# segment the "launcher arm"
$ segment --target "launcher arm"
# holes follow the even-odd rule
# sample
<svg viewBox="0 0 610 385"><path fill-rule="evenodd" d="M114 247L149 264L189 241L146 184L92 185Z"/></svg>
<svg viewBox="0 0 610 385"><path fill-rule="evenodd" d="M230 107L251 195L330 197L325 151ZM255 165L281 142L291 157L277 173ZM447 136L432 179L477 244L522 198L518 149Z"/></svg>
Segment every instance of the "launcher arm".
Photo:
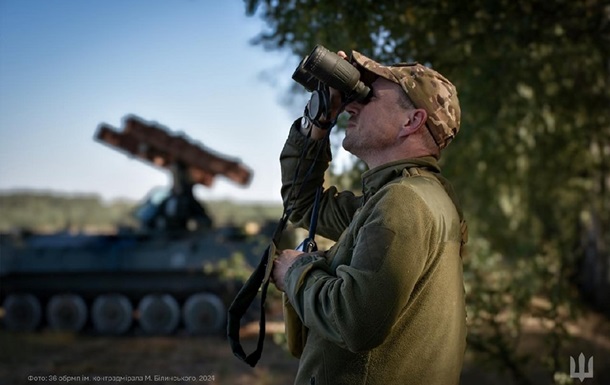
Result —
<svg viewBox="0 0 610 385"><path fill-rule="evenodd" d="M159 125L144 121L134 116L129 116L124 119L124 127L121 132L106 124L101 124L96 132L95 139L114 148L153 165L171 170L172 166L178 164L184 167L193 184L200 184L210 187L217 175L222 175L241 185L248 185L252 175L251 171L237 160L214 152L199 144L193 142L184 136L170 133L168 129Z"/></svg>

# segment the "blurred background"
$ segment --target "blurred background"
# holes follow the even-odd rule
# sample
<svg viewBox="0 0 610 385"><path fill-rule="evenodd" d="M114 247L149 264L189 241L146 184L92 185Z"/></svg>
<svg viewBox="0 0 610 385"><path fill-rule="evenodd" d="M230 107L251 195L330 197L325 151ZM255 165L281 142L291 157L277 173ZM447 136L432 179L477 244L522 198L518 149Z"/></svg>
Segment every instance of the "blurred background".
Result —
<svg viewBox="0 0 610 385"><path fill-rule="evenodd" d="M462 130L441 158L443 171L458 192L469 224L470 237L464 263L469 332L462 384L610 384L610 3L606 0L569 1L513 0L454 2L435 0L428 2L371 1L257 0L215 2L200 0L149 1L0 0L0 346L0 383L58 382L61 375L75 383L127 382L116 376L133 376L133 382L184 383L196 380L220 384L291 384L298 362L285 351L278 292L271 292L267 343L261 361L254 370L234 358L223 335L226 307L257 262L282 211L278 157L291 122L301 114L308 95L290 79L296 65L319 43L332 50L356 50L381 62L416 61L437 69L457 86L462 109ZM328 181L357 192L363 165L340 149L341 126L332 137L335 158ZM242 336L254 348L257 324L244 324ZM294 247L302 235L289 228L285 247ZM256 320L260 309L253 308L248 320ZM595 365L584 370L591 356Z"/></svg>

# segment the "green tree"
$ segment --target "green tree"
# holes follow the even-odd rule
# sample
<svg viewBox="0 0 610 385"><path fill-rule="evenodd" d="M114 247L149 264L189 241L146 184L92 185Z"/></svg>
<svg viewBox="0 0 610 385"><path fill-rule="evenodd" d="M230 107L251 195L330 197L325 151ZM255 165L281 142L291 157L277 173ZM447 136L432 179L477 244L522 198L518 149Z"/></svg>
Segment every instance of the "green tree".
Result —
<svg viewBox="0 0 610 385"><path fill-rule="evenodd" d="M525 357L515 354L521 328L520 317L527 313L554 321L549 331L548 367L553 374L562 370L559 354L566 332L562 322L572 316L573 288L570 282L586 250L602 274L607 274L610 244L610 10L609 0L517 0L429 1L339 0L328 2L313 0L245 0L247 14L261 17L269 27L252 41L268 49L283 49L300 58L308 54L316 44L322 44L332 51L355 49L384 63L415 60L433 67L453 81L458 89L462 110L461 131L444 156L443 171L453 182L460 195L471 229L470 257L465 260L471 326L470 347L494 359L510 370L519 384L529 382L522 368ZM541 312L531 304L533 296L542 296L551 304ZM605 280L593 293L600 296L610 291ZM587 246L581 243L583 230L589 240Z"/></svg>

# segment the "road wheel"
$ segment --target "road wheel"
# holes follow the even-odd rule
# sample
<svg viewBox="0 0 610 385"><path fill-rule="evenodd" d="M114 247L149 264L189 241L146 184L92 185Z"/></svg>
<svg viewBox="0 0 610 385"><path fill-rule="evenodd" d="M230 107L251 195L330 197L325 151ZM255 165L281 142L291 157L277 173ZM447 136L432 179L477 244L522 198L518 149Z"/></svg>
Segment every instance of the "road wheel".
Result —
<svg viewBox="0 0 610 385"><path fill-rule="evenodd" d="M84 300L80 296L73 294L62 294L51 297L47 306L47 317L48 323L51 329L57 330L77 332L83 328L87 319L87 308Z"/></svg>
<svg viewBox="0 0 610 385"><path fill-rule="evenodd" d="M148 334L160 334L164 335L171 334L176 328L180 319L180 310L177 302L170 294L151 294L143 297L138 306L139 319L139 323L143 330Z"/></svg>
<svg viewBox="0 0 610 385"><path fill-rule="evenodd" d="M132 316L133 308L128 298L121 294L105 294L97 297L92 304L92 311L91 315L94 328L97 332L102 334L119 335L125 333L130 327L132 323Z"/></svg>
<svg viewBox="0 0 610 385"><path fill-rule="evenodd" d="M216 334L220 333L225 329L226 309L222 301L217 295L209 293L199 293L191 296L186 300L183 309L183 318L187 331L191 334Z"/></svg>
<svg viewBox="0 0 610 385"><path fill-rule="evenodd" d="M4 323L7 329L13 331L32 331L36 329L40 323L42 316L41 306L39 300L34 296L30 294L12 294L7 296L2 306L3 306L5 312L4 319Z"/></svg>

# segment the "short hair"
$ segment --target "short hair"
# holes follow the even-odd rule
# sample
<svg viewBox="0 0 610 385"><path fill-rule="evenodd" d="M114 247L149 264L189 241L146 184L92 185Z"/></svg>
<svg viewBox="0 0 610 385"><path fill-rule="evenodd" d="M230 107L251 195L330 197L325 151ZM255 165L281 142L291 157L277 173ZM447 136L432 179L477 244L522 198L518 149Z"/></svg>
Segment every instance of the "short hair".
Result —
<svg viewBox="0 0 610 385"><path fill-rule="evenodd" d="M415 104L414 104L406 93L401 90L399 90L398 95L398 105L402 108L408 110L416 108Z"/></svg>
<svg viewBox="0 0 610 385"><path fill-rule="evenodd" d="M425 131L421 134L425 145L431 153L431 155L437 158L440 158L440 149L438 145L435 141L433 136L426 122L424 122ZM417 108L407 94L401 90L401 92L398 92L398 98L397 102L400 107L406 110L416 109Z"/></svg>

